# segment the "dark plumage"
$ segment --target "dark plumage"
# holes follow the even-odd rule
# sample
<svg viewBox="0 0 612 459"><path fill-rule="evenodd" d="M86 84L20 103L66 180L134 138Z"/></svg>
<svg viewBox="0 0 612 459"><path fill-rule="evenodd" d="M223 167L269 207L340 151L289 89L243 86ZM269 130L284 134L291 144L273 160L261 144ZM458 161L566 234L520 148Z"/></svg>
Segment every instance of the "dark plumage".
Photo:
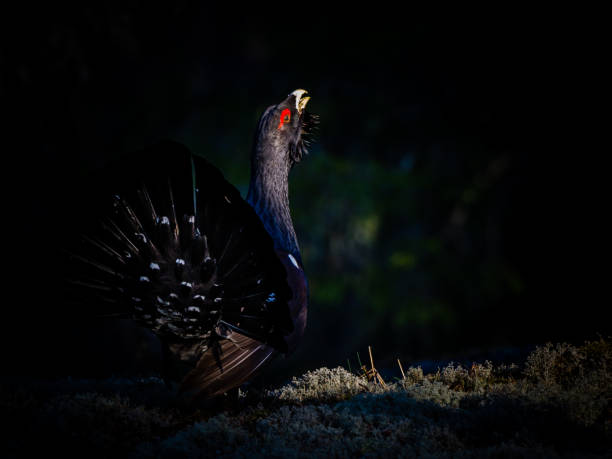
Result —
<svg viewBox="0 0 612 459"><path fill-rule="evenodd" d="M103 312L129 316L154 332L163 343L168 376L179 378L181 392L196 396L214 396L239 385L248 379L278 352L289 353L296 347L304 331L307 309L307 283L289 210L288 175L293 166L305 154L310 131L317 119L303 110L309 98L297 89L279 104L268 108L259 121L251 158L251 182L246 202L212 165L174 142L165 142L111 165L91 180L87 198L88 209L81 209L82 238L71 249L68 295L71 301Z"/></svg>

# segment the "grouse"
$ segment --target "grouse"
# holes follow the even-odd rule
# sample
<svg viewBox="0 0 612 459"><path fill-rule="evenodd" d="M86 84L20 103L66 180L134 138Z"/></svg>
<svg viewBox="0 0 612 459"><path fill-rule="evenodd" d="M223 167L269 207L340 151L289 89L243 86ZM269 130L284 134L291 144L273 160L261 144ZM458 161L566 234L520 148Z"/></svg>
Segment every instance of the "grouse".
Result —
<svg viewBox="0 0 612 459"><path fill-rule="evenodd" d="M306 154L310 135L319 118L304 109L309 100L306 90L297 89L281 102L266 109L259 121L251 154L251 177L246 201L215 167L180 144L168 141L111 164L95 177L88 177L91 194L80 218L82 236L70 250L70 297L72 302L131 318L157 335L162 343L167 376L179 379L181 393L196 397L213 397L243 384L278 353L288 354L296 348L304 332L307 316L308 286L289 209L288 178L291 169Z"/></svg>

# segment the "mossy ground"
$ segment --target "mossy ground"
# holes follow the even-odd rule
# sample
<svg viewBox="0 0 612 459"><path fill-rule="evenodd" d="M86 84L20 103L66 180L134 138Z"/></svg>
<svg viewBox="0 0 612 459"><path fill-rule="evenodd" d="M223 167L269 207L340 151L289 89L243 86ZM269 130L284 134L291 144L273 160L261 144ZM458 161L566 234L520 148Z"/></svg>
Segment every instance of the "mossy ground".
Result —
<svg viewBox="0 0 612 459"><path fill-rule="evenodd" d="M154 379L127 382L120 380L98 383L78 381L24 387L2 386L1 409L4 426L3 457L26 456L39 451L80 453L84 457L126 456L131 457L403 457L423 456L446 457L610 457L612 442L612 343L601 338L578 347L566 344L548 344L533 351L522 365L474 364L468 368L452 364L426 375L418 368L407 368L404 378L386 382L386 387L339 367L334 369L322 368L309 372L278 389L261 392L250 390L236 399L197 408L181 406L174 401L161 381Z"/></svg>

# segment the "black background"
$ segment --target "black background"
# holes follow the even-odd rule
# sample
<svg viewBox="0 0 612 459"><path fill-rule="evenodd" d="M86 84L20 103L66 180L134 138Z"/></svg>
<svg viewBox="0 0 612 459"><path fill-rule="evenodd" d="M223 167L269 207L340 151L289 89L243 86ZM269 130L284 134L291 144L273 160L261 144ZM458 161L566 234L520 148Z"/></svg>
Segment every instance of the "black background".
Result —
<svg viewBox="0 0 612 459"><path fill-rule="evenodd" d="M257 118L264 108L301 86L313 96L309 108L322 116L317 146L296 171L296 189L292 189L293 211L313 294L308 335L293 364L298 369L341 364L371 343L384 360L400 354L410 359L441 358L475 349L526 347L552 340L582 341L611 331L604 312L609 308L606 232L602 222L607 215L605 149L597 136L605 131L599 24L568 12L481 12L483 19L424 17L418 14L352 18L305 12L274 17L244 13L225 16L196 3L180 2L161 8L130 2L121 5L29 7L3 13L0 94L2 98L5 267L9 273L2 298L5 362L46 375L139 371L155 364L140 355L140 365L118 361L126 332L110 326L94 326L81 317L64 317L51 294L53 233L62 230L61 214L67 210L76 180L111 159L168 137L211 159L244 194L248 178L248 153ZM384 178L362 188L384 215L373 251L363 264L342 263L314 234L330 234L329 223L319 211L299 214L308 202L322 201L320 180L330 195L349 186L334 168L314 171L317 158L329 158L329 164L371 164L391 174L409 163L409 196L416 200L399 219L384 207L407 198L393 188L389 194L377 192ZM433 267L425 263L392 285L373 282L371 289L390 291L384 319L362 332L373 319L361 303L364 293L344 293L333 306L320 306L316 292L324 292L323 280L354 279L378 262L377 252L391 253L404 235L412 239L441 238L446 251ZM450 324L418 334L414 328L391 327L398 299L414 294L407 286L427 283L448 259L465 263L451 273L452 295L443 282L432 282L433 296L442 296L454 310ZM452 209L450 196L463 193L463 185L483 182L485 204L462 233L441 237ZM490 256L511 267L523 287L513 296L501 288L481 302L478 279L467 278ZM481 251L482 221L495 227L494 242ZM486 188L489 171L495 178L496 163L501 169L501 185ZM404 224L422 219L425 223L416 237ZM363 198L356 194L345 202L348 215ZM102 360L110 353L111 361L93 365L87 356ZM465 284L458 275L467 271Z"/></svg>

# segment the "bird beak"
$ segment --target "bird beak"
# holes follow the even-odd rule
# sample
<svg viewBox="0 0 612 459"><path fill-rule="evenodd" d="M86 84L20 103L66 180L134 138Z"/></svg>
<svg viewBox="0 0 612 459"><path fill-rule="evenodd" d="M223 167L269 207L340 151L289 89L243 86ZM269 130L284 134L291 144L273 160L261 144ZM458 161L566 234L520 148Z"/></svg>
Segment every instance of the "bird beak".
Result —
<svg viewBox="0 0 612 459"><path fill-rule="evenodd" d="M299 114L301 114L309 100L310 100L310 97L304 97L305 94L307 94L307 91L302 89L298 89L289 94L295 96L296 102L296 108Z"/></svg>

